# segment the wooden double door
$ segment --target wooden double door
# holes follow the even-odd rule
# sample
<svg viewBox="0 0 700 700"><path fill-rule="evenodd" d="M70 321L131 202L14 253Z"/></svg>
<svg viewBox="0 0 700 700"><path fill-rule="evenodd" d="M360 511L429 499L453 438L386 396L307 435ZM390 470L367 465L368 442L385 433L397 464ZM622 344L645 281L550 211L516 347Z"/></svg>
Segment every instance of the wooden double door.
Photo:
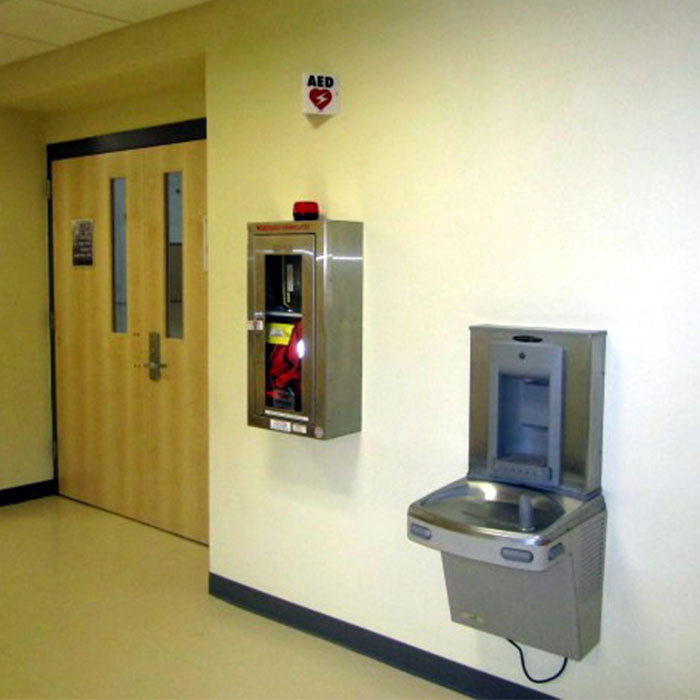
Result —
<svg viewBox="0 0 700 700"><path fill-rule="evenodd" d="M59 493L199 541L208 541L207 292L205 213L206 197L206 141L200 141L59 160L52 164L53 239L57 436L58 434Z"/></svg>

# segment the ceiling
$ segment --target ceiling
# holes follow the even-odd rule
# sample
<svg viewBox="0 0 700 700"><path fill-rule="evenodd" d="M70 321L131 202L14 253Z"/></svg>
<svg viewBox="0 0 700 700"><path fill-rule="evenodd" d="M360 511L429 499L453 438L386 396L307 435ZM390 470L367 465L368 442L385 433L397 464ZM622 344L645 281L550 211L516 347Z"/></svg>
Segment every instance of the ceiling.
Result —
<svg viewBox="0 0 700 700"><path fill-rule="evenodd" d="M166 14L204 3L209 0L0 0L0 66L6 65L63 47Z"/></svg>

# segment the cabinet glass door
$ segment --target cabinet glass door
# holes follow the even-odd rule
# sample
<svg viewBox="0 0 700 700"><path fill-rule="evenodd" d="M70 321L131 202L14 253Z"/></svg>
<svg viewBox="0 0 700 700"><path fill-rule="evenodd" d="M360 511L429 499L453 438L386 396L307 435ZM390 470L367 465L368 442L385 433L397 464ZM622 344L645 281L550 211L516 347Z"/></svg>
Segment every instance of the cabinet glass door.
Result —
<svg viewBox="0 0 700 700"><path fill-rule="evenodd" d="M255 279L254 292L256 320L263 322L258 327L255 358L256 414L272 416L289 416L299 420L311 420L313 408L313 342L314 326L313 309L315 244L313 234L291 234L287 236L258 236L255 242Z"/></svg>

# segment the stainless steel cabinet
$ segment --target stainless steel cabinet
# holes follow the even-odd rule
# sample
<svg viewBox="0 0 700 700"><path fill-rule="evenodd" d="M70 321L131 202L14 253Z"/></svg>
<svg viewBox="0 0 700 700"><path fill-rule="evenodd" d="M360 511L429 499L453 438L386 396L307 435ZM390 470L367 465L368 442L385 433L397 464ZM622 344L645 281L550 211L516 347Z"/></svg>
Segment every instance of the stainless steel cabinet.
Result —
<svg viewBox="0 0 700 700"><path fill-rule="evenodd" d="M326 439L359 431L361 427L363 234L362 223L320 220L312 221L249 223L248 229L248 425L320 439Z"/></svg>

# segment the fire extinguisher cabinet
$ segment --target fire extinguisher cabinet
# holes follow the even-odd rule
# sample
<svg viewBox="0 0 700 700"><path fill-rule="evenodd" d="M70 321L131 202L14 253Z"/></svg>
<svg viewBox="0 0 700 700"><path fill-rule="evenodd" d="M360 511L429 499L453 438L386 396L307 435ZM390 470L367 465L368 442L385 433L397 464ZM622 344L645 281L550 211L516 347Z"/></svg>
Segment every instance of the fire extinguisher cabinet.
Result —
<svg viewBox="0 0 700 700"><path fill-rule="evenodd" d="M248 425L318 439L329 439L361 430L363 226L357 222L319 220L248 223Z"/></svg>

